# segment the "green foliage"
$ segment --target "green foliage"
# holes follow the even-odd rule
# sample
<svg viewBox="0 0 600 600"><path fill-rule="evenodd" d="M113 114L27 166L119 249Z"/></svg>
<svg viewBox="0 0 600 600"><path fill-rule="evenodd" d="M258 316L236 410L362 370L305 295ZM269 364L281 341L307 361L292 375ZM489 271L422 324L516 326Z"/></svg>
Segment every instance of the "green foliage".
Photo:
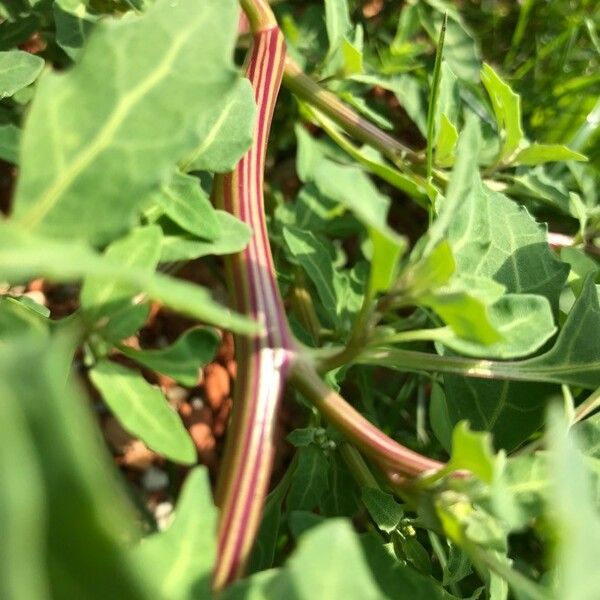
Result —
<svg viewBox="0 0 600 600"><path fill-rule="evenodd" d="M107 405L127 430L147 444L150 448L172 460L186 464L194 464L196 457L194 446L178 416L168 405L160 390L147 383L140 374L104 359L97 362L90 372L90 378L94 386L98 389Z"/></svg>
<svg viewBox="0 0 600 600"><path fill-rule="evenodd" d="M0 598L31 600L56 598L285 599L593 599L598 591L600 485L600 296L599 113L600 10L595 2L362 2L347 0L272 3L292 58L304 68L311 93L300 94L288 74L277 102L266 158L264 213L276 278L296 344L289 358L315 366L327 383L380 431L358 425L362 446L344 428L357 419L343 404L334 428L335 396L320 397L322 412L289 387L280 423L260 423L283 443L249 563L240 580L218 594L212 592L212 575L220 550L212 484L227 471L219 438L209 459L191 428L226 418L212 409L200 370L215 359L224 330L232 330L243 353L243 336L264 336L263 324L227 308L225 287L238 307L245 257L228 261L254 241L249 224L213 204L213 175L231 171L254 141L258 117L254 91L239 69L250 38L238 34L239 6L234 0L0 2L0 160L0 332ZM119 473L98 431L107 411L129 435L155 452L169 483L148 502L134 470ZM444 465L409 478L388 455L373 457L383 435ZM167 526L147 510L156 501L172 502L175 513ZM259 295L271 267L267 259L254 267ZM260 429L244 432L239 422L230 429L235 447ZM189 418L173 408L183 386ZM272 374L249 372L251 382L272 381ZM254 362L238 354L238 373ZM177 383L173 396L155 382ZM44 278L43 299L30 283ZM200 459L210 463L210 472L194 466Z"/></svg>

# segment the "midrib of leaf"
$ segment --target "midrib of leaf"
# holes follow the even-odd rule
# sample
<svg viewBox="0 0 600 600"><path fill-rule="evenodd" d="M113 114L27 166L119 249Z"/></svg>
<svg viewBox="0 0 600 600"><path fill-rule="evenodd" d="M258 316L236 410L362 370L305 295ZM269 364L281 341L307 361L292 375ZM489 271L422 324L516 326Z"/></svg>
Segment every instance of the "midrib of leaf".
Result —
<svg viewBox="0 0 600 600"><path fill-rule="evenodd" d="M138 257L143 255L145 251L144 244L138 244L122 261L124 265L132 267L136 266ZM111 296L114 292L115 288L118 287L118 281L111 284L104 286L97 298L96 307L105 303ZM130 304L134 304L133 300Z"/></svg>
<svg viewBox="0 0 600 600"><path fill-rule="evenodd" d="M596 360L559 366L539 366L527 363L538 359L538 357L524 361L497 361L470 359L461 357L451 357L394 348L368 349L363 355L358 357L356 362L363 364L375 364L417 372L438 372L476 378L512 380L517 381L537 381L551 383L563 383L559 376L583 370L597 370L600 381L600 360Z"/></svg>
<svg viewBox="0 0 600 600"><path fill-rule="evenodd" d="M180 50L204 20L204 13L200 13L200 19L191 22L188 31L175 39L173 44L161 61L151 73L130 91L124 94L117 104L112 115L90 143L64 171L61 170L61 175L32 208L19 219L25 227L32 227L39 223L52 209L60 199L62 195L79 175L110 145L118 129L142 98L168 76Z"/></svg>
<svg viewBox="0 0 600 600"><path fill-rule="evenodd" d="M158 431L165 441L170 442L168 435L165 438L164 433L165 429L162 425L160 420L155 419L153 415L145 409L144 403L139 401L132 386L128 385L122 378L116 377L111 379L112 383L116 387L121 389L124 396L128 398L131 405L139 414L143 415L145 421L156 431ZM153 392L157 392L160 393L156 388L153 388Z"/></svg>
<svg viewBox="0 0 600 600"><path fill-rule="evenodd" d="M233 97L228 102L200 145L187 157L181 165L182 170L187 170L199 157L203 155L206 151L215 141L235 102L235 98Z"/></svg>

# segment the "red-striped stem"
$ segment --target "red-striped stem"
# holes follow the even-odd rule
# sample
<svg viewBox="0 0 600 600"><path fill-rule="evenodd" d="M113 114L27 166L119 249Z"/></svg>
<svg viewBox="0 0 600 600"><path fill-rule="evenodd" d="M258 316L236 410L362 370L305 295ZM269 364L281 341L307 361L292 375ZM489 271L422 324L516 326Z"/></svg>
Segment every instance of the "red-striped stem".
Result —
<svg viewBox="0 0 600 600"><path fill-rule="evenodd" d="M332 425L344 433L347 438L366 455L373 459L383 470L414 476L420 475L427 471L437 470L443 467L442 463L423 456L403 446L390 438L366 419L340 396L323 382L310 363L298 358L292 366L289 375L291 383L307 398Z"/></svg>
<svg viewBox="0 0 600 600"><path fill-rule="evenodd" d="M241 253L230 258L227 263L229 291L236 309L262 323L266 334L260 337L241 337L235 342L238 364L232 419L228 433L226 449L216 493L217 502L221 508L218 532L218 553L212 585L217 591L240 575L248 558L259 524L271 474L274 451L273 432L282 389L291 366L294 382L328 419L387 471L415 475L442 466L401 446L383 434L323 383L312 366L304 362L293 365L297 350L289 330L282 300L277 285L265 222L263 188L265 153L274 106L284 69L285 43L267 3L263 0L240 0L254 35L247 66L247 76L253 87L258 110L253 145L231 174L215 176L214 195L217 204L252 227L254 234L247 248Z"/></svg>
<svg viewBox="0 0 600 600"><path fill-rule="evenodd" d="M237 310L262 322L266 332L265 336L238 338L236 344L238 366L232 420L228 433L227 445L216 496L221 509L218 533L218 555L214 575L214 588L219 589L240 575L246 562L258 527L271 473L274 450L273 430L286 372L294 348L276 281L265 222L263 202L263 184L265 153L273 111L282 76L285 53L284 39L277 27L259 28L268 20L260 10L247 12L252 29L261 28L254 35L247 66L247 76L253 86L258 110L253 145L231 174L215 177L215 196L220 206L252 227L253 235L248 247L228 261L230 294Z"/></svg>

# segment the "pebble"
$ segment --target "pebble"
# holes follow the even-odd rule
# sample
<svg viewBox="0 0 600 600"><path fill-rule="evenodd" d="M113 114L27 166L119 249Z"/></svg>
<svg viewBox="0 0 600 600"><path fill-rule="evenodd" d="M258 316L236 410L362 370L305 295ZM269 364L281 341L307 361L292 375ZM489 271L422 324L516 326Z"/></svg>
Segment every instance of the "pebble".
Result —
<svg viewBox="0 0 600 600"><path fill-rule="evenodd" d="M154 466L150 466L144 473L142 476L142 486L148 491L157 491L163 489L168 486L169 480L167 474L160 469Z"/></svg>

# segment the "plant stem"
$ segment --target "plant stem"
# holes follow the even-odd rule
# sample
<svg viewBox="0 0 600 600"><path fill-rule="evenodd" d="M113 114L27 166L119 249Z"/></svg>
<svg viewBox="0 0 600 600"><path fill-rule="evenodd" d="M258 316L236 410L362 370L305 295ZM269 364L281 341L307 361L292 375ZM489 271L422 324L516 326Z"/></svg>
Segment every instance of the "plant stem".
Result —
<svg viewBox="0 0 600 600"><path fill-rule="evenodd" d="M341 456L356 480L362 487L379 488L379 485L359 451L353 446L347 443L344 443L339 446L339 451Z"/></svg>
<svg viewBox="0 0 600 600"><path fill-rule="evenodd" d="M321 111L356 139L371 146L379 151L396 165L407 159L416 163L422 162L422 157L417 153L402 144L359 115L347 106L334 94L326 90L305 74L291 58L287 56L284 70L283 83L288 89L300 98Z"/></svg>
<svg viewBox="0 0 600 600"><path fill-rule="evenodd" d="M600 388L598 388L582 403L575 409L574 417L573 422L575 423L580 421L599 408L600 408Z"/></svg>
<svg viewBox="0 0 600 600"><path fill-rule="evenodd" d="M374 160L367 156L356 147L338 130L334 123L321 112L305 103L307 111L316 122L339 147L374 174L411 197L422 207L428 209L430 205L427 193L427 182L419 175L403 172L385 162Z"/></svg>
<svg viewBox="0 0 600 600"><path fill-rule="evenodd" d="M267 335L237 338L236 353L238 365L231 425L228 432L226 449L215 498L221 509L218 530L218 558L216 562L213 583L215 590L219 590L242 573L258 529L270 478L274 453L274 425L287 370L294 348L274 272L264 214L263 181L266 146L275 103L281 80L285 50L283 37L277 27L267 27L275 21L267 14L268 6L263 2L244 2L252 28L256 28L246 73L253 86L258 109L253 145L231 174L215 176L214 193L216 203L252 227L254 234L248 246L243 252L228 259L228 288L233 301L239 311L263 323Z"/></svg>
<svg viewBox="0 0 600 600"><path fill-rule="evenodd" d="M386 435L366 419L340 396L328 387L309 363L298 358L291 367L289 375L290 381L319 411L330 423L338 429L356 446L366 455L370 457L384 470L395 471L405 475L416 476L429 471L441 469L444 464L423 456L401 445Z"/></svg>
<svg viewBox="0 0 600 600"><path fill-rule="evenodd" d="M278 24L270 7L268 1L264 0L240 0L240 4L248 20L252 32L257 33L278 27Z"/></svg>

